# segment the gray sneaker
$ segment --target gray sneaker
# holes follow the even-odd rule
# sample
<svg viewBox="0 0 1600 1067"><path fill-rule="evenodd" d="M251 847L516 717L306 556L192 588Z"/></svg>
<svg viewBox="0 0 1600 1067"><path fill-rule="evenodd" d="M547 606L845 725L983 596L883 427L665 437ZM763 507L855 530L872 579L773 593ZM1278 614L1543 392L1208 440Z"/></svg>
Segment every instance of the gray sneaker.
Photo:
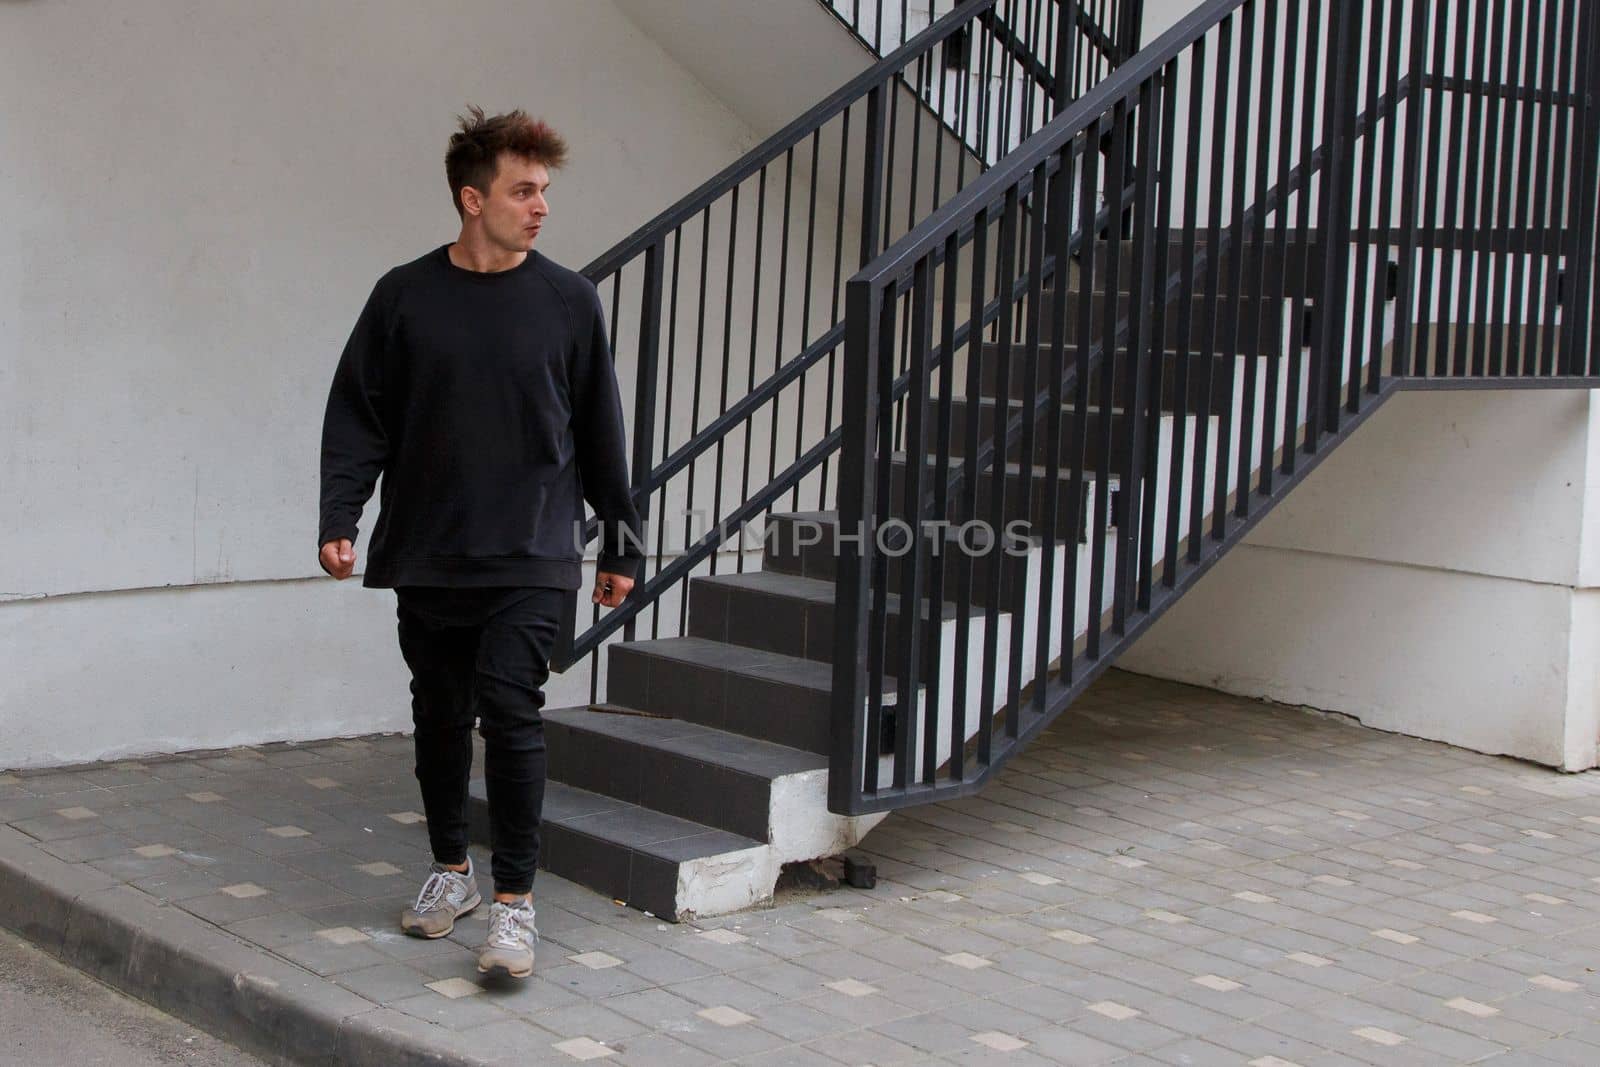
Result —
<svg viewBox="0 0 1600 1067"><path fill-rule="evenodd" d="M431 939L444 937L452 931L455 921L475 909L482 902L476 883L470 856L466 872L457 872L435 863L413 906L402 912L400 923L401 929L409 935Z"/></svg>
<svg viewBox="0 0 1600 1067"><path fill-rule="evenodd" d="M532 973L538 934L535 924L535 910L527 900L513 906L496 901L490 907L488 937L478 957L478 972L485 974L503 973L513 978L526 978Z"/></svg>

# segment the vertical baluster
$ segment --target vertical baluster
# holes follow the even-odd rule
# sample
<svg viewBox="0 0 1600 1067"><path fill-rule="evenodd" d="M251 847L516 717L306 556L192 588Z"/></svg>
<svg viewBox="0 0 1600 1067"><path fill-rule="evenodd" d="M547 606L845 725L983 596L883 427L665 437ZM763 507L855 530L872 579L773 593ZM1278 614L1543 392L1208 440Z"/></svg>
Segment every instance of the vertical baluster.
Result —
<svg viewBox="0 0 1600 1067"><path fill-rule="evenodd" d="M1148 357L1149 322L1157 306L1151 297L1152 279L1151 217L1154 201L1154 134L1160 124L1154 79L1146 79L1139 87L1137 110L1129 125L1134 136L1133 199L1128 212L1131 231L1127 310L1128 328L1126 352L1121 361L1122 384L1121 397L1126 425L1125 439L1113 443L1121 486L1118 496L1118 542L1113 600L1113 633L1125 635L1136 592L1141 543L1145 538L1140 521L1144 513L1144 422L1148 383L1145 362ZM1102 417L1109 420L1117 405L1114 391L1101 398Z"/></svg>
<svg viewBox="0 0 1600 1067"><path fill-rule="evenodd" d="M1472 234L1476 260L1475 284L1476 288L1472 358L1472 372L1476 377L1490 373L1491 332L1490 295L1494 245L1493 230L1498 221L1497 207L1502 193L1495 183L1497 161L1510 162L1509 150L1502 155L1499 141L1501 112L1508 109L1509 102L1502 94L1503 84L1504 22L1505 0L1477 0L1483 17L1489 21L1488 70L1474 98L1482 100L1483 116L1482 188L1477 204L1477 224ZM1525 0L1514 0L1518 8Z"/></svg>
<svg viewBox="0 0 1600 1067"><path fill-rule="evenodd" d="M1508 315L1509 343L1506 351L1505 374L1518 376L1527 374L1536 350L1536 325L1527 305L1529 257L1535 253L1536 241L1529 229L1538 224L1539 166L1546 152L1535 150L1543 144L1534 138L1545 110L1539 99L1540 36L1548 15L1544 0L1528 0L1529 6L1522 61L1516 81L1520 88L1518 170L1514 183L1515 214L1510 245L1511 265ZM1546 33L1553 34L1553 24Z"/></svg>
<svg viewBox="0 0 1600 1067"><path fill-rule="evenodd" d="M840 322L840 298L843 291L843 276L842 272L844 239L845 195L848 173L850 108L842 113L839 149L840 165L835 212L834 255L830 318L833 323ZM825 399L825 427L832 432L837 358L839 346L835 345L829 349L824 395ZM817 506L818 510L824 510L828 503L828 457L822 463Z"/></svg>
<svg viewBox="0 0 1600 1067"><path fill-rule="evenodd" d="M667 321L667 347L665 396L667 401L662 406L662 432L661 453L663 457L671 455L671 417L676 404L674 393L675 385L676 342L681 266L682 225L673 230L672 280ZM665 482L662 484L663 504L656 531L655 572L660 574L664 558L664 539L669 517L665 506L667 498ZM658 638L661 610L658 602L652 611L651 632L652 639ZM679 634L684 632L681 624Z"/></svg>
<svg viewBox="0 0 1600 1067"><path fill-rule="evenodd" d="M1098 535L1110 526L1108 510L1111 481L1111 465L1114 452L1114 419L1115 373L1119 345L1120 263L1121 241L1116 230L1111 231L1104 242L1105 279L1099 328L1100 344L1099 406L1096 424L1096 536L1092 544L1096 552L1090 578L1090 604L1086 653L1093 660L1102 656L1102 613L1108 567L1104 555L1104 538ZM1108 223L1114 227L1124 215L1127 153L1123 139L1130 133L1126 101L1117 102L1108 129L1105 118L1101 120L1101 134L1109 134L1105 195ZM1126 523L1118 530L1117 543L1118 557L1122 558ZM1114 616L1119 598L1115 574L1111 574ZM1077 418L1089 419L1089 411L1080 408ZM1119 500L1119 516L1126 508Z"/></svg>
<svg viewBox="0 0 1600 1067"><path fill-rule="evenodd" d="M1262 58L1254 157L1253 224L1250 228L1251 248L1238 248L1240 262L1246 263L1245 288L1240 292L1242 349L1246 352L1235 515L1245 519L1252 509L1252 473L1256 473L1258 484L1272 466L1275 392L1275 375L1269 370L1262 420L1259 465L1256 461L1256 406L1260 364L1264 358L1275 368L1274 346L1262 343L1267 321L1264 313L1269 167L1274 146L1271 134L1276 47L1276 5L1268 3L1264 8L1260 49Z"/></svg>
<svg viewBox="0 0 1600 1067"><path fill-rule="evenodd" d="M1270 271L1269 305L1283 315L1289 295L1287 279L1293 262L1299 261L1304 269L1304 248L1297 248L1292 254L1289 241L1290 167L1294 146L1295 89L1301 82L1297 68L1297 33L1300 17L1300 0L1288 0L1285 6L1282 53L1284 66L1280 79L1279 112L1276 157L1276 187L1278 191L1273 231L1277 268ZM1280 431L1278 410L1280 379L1285 361L1298 363L1295 316L1289 315L1279 324L1278 334L1282 347L1274 344L1267 363L1266 408L1262 423L1264 436L1258 483L1263 494L1272 494L1280 439L1286 454L1292 447L1296 428L1291 422L1291 406L1286 399Z"/></svg>
<svg viewBox="0 0 1600 1067"><path fill-rule="evenodd" d="M1574 76L1578 0L1563 0L1562 24L1558 45L1554 136L1549 145L1557 157L1552 160L1546 264L1543 276L1544 328L1547 334L1547 348L1541 359L1541 371L1545 374L1566 374L1571 351L1563 330L1558 329L1557 321L1562 315L1560 302L1563 286L1562 279L1565 249L1559 237L1566 229L1567 177L1572 158L1565 154L1575 117L1574 93L1577 80Z"/></svg>
<svg viewBox="0 0 1600 1067"><path fill-rule="evenodd" d="M1420 377L1442 373L1442 355L1448 349L1449 329L1445 303L1448 297L1435 282L1436 274L1442 273L1445 258L1453 254L1446 239L1452 227L1445 221L1449 202L1443 191L1451 187L1448 176L1443 181L1447 100L1452 119L1456 103L1444 89L1448 40L1452 35L1445 8L1439 7L1434 32L1429 68L1416 74L1418 90L1427 106L1427 147L1421 170L1426 176L1426 201L1418 227L1424 237L1417 289L1419 303L1412 373Z"/></svg>
<svg viewBox="0 0 1600 1067"><path fill-rule="evenodd" d="M1178 61L1174 59L1164 67L1158 93L1161 117L1159 135L1151 165L1156 167L1157 195L1154 228L1154 262L1149 286L1151 317L1145 451L1147 468L1144 476L1143 515L1140 524L1140 551L1138 609L1148 611L1151 607L1154 576L1154 550L1161 533L1157 526L1160 458L1160 430L1166 405L1167 325L1170 289L1169 258L1172 235L1175 136ZM1177 454L1180 440L1185 434L1186 419L1180 402L1174 406L1171 452ZM1171 469L1169 479L1177 473Z"/></svg>
<svg viewBox="0 0 1600 1067"><path fill-rule="evenodd" d="M1012 296L1017 278L1017 231L1020 206L1017 187L1011 186L1005 193L999 227L995 282L999 308L995 338L997 397L1009 397L1013 354L1014 304ZM983 516L997 545L1006 522L1006 460L1005 419L997 417L992 420L987 434L993 455L987 465L979 465L977 453L969 454L964 463L969 478L977 479L988 473L989 498ZM992 582L984 591L982 604L985 623L982 677L987 681L999 678L998 621L1002 606L1000 582ZM993 687L986 684L980 719L992 729ZM1006 706L1016 707L1014 676L1008 689Z"/></svg>
<svg viewBox="0 0 1600 1067"><path fill-rule="evenodd" d="M1397 376L1419 373L1422 360L1421 345L1413 354L1412 343L1424 327L1417 309L1418 288L1415 282L1422 265L1418 263L1418 229L1428 217L1419 213L1422 138L1424 126L1424 104L1433 95L1427 86L1425 66L1430 5L1421 0L1413 0L1407 80L1409 87L1405 102L1406 112L1398 224L1401 234L1393 364L1391 372ZM1424 251L1424 258L1431 263L1432 251ZM1427 292L1422 290L1422 300L1428 300Z"/></svg>
<svg viewBox="0 0 1600 1067"><path fill-rule="evenodd" d="M1063 665L1070 661L1072 649L1071 608L1065 601L1053 602L1057 592L1055 561L1058 530L1066 552L1076 555L1082 519L1076 496L1068 495L1068 516L1064 527L1060 521L1060 494L1062 469L1065 350L1067 291L1070 267L1071 215L1073 176L1073 153L1071 141L1054 156L1058 169L1051 179L1048 194L1048 231L1043 243L1054 264L1048 342L1041 341L1045 323L1039 322L1040 343L1049 345L1048 357L1043 360L1048 402L1044 484L1049 487L1044 499L1042 532L1033 539L1042 549L1034 662L1036 677L1044 674L1046 666L1055 658L1053 636L1059 632ZM1032 706L1036 715L1046 712L1046 685L1034 684ZM1062 628L1054 631L1052 615L1062 615ZM1077 479L1069 476L1068 494L1076 489Z"/></svg>
<svg viewBox="0 0 1600 1067"><path fill-rule="evenodd" d="M702 237L699 258L699 282L696 317L694 377L690 407L690 438L698 437L706 336L706 325L711 209L709 203L701 212ZM687 468L683 549L686 553L690 549L693 537L692 518L695 507L695 479L697 462L691 461ZM687 596L680 601L680 633L686 631L688 600Z"/></svg>
<svg viewBox="0 0 1600 1067"><path fill-rule="evenodd" d="M910 547L900 558L899 609L895 647L890 663L896 678L896 747L893 779L896 790L904 790L914 777L918 723L914 715L919 688L922 684L921 609L927 552L925 537L927 516L924 483L929 466L927 440L927 399L929 391L929 356L933 325L933 286L931 256L924 255L915 263L910 302L912 306L905 410L907 423L902 512L910 527ZM923 694L929 718L921 735L932 746L939 708L936 680L930 678L928 691Z"/></svg>
<svg viewBox="0 0 1600 1067"><path fill-rule="evenodd" d="M980 396L984 347L983 309L987 302L988 231L991 224L987 208L980 207L975 216L970 257L970 291L966 397L973 398ZM953 684L956 692L964 695L968 686L972 616L976 602L973 559L964 549L958 559L956 590L957 618L955 646L959 651ZM962 480L957 515L963 525L978 519L978 479L974 468L980 444L980 413L977 403L964 404ZM992 752L992 686L979 698L978 761L980 771L988 765ZM951 768L953 778L964 779L965 714L952 722ZM994 546L989 547L984 572L987 586L1000 584L1004 559Z"/></svg>
<svg viewBox="0 0 1600 1067"><path fill-rule="evenodd" d="M1064 462L1070 474L1068 502L1072 511L1069 529L1076 531L1083 528L1081 516L1090 484L1087 469L1092 346L1094 339L1093 305L1098 215L1098 188L1101 156L1098 151L1101 124L1098 120L1087 127L1078 150L1080 160L1077 300L1075 314L1077 322L1073 414L1068 424L1072 437ZM1067 570L1061 609L1062 648L1062 681L1069 685L1074 679L1074 645L1077 633L1077 609L1082 553L1069 550L1065 555ZM1097 502L1088 521L1091 579L1103 562L1106 537L1105 499L1110 489L1103 484L1093 484ZM1086 626L1098 617L1099 604L1091 597ZM1064 303L1071 295L1063 284L1056 299Z"/></svg>
<svg viewBox="0 0 1600 1067"><path fill-rule="evenodd" d="M1523 49L1523 24L1524 8L1530 0L1517 0L1509 4L1510 28L1503 44L1506 55L1504 68L1498 72L1491 90L1497 93L1499 112L1499 174L1490 203L1491 224L1489 261L1481 275L1485 293L1479 304L1486 311L1480 317L1488 333L1487 373L1493 376L1504 375L1507 364L1509 335L1514 331L1513 320L1506 315L1506 303L1510 282L1509 275L1513 251L1509 232L1517 203L1526 203L1526 193L1520 182L1514 183L1513 165L1516 160L1517 115L1521 101L1516 90L1523 85L1524 77L1518 61Z"/></svg>
<svg viewBox="0 0 1600 1067"><path fill-rule="evenodd" d="M813 131L810 142L811 164L807 195L807 233L804 257L804 273L799 351L806 351L811 341L813 288L814 280L817 196L819 171L820 137L821 127ZM807 394L807 386L803 376L797 387L797 410L795 424L794 456L797 460L802 453L805 434L805 405ZM800 484L797 480L793 490L790 508L798 511L800 498ZM824 426L823 433L829 432L830 427Z"/></svg>
<svg viewBox="0 0 1600 1067"><path fill-rule="evenodd" d="M1246 198L1251 148L1250 93L1254 80L1255 3L1248 0L1239 8L1239 74L1234 83L1236 144L1229 176L1230 201L1226 256L1217 248L1218 270L1227 267L1222 298L1215 312L1218 319L1216 330L1223 340L1219 368L1223 377L1224 409L1220 412L1216 448L1218 474L1214 489L1211 538L1221 541L1227 533L1229 512L1227 498L1230 485L1239 493L1244 494L1248 476L1239 457L1249 455L1244 446L1244 424L1238 426L1240 450L1235 454L1234 386L1242 356L1247 368L1253 361L1243 353L1241 344L1244 326L1243 291L1246 236ZM1246 387L1241 414L1254 399Z"/></svg>
<svg viewBox="0 0 1600 1067"><path fill-rule="evenodd" d="M776 316L773 373L777 374L786 361L785 319L788 269L790 254L790 221L793 178L794 150L792 146L786 152ZM769 457L767 478L769 483L776 477L776 459L781 411L782 391L773 395L770 428Z"/></svg>
<svg viewBox="0 0 1600 1067"><path fill-rule="evenodd" d="M1052 101L1053 114L1058 115L1071 103L1077 74L1077 42L1080 36L1077 23L1082 6L1082 0L1061 0L1062 11L1056 23L1054 50L1054 77Z"/></svg>
<svg viewBox="0 0 1600 1067"><path fill-rule="evenodd" d="M1169 472L1167 522L1163 584L1170 589L1176 587L1180 530L1187 528L1183 515L1185 457L1188 435L1186 430L1192 409L1190 371L1195 355L1191 339L1196 282L1195 276L1198 186L1201 178L1200 163L1207 37L1200 37L1191 48L1188 85L1189 114L1186 129L1186 156L1182 234L1175 345L1174 407L1180 431L1174 433ZM1197 507L1200 495L1195 493L1189 496L1190 508Z"/></svg>
<svg viewBox="0 0 1600 1067"><path fill-rule="evenodd" d="M997 443L1003 448L996 462L999 470L1006 450L1009 399L1013 394L1021 398L1021 429L1017 466L1022 515L1030 535L1036 536L1033 517L1038 509L1053 515L1050 503L1059 485L1049 474L1054 456L1044 459L1045 477L1039 478L1037 410L1039 387L1040 318L1046 255L1046 225L1048 218L1049 159L1035 165L1027 208L1029 217L1027 282L1025 319L1021 326L1023 348L1022 387L998 395L995 404L995 423L1001 434ZM1014 709L1008 717L1008 734L1016 739L1022 723L1020 694L1025 639L1022 627L1012 627L1008 675L1012 684L1007 706ZM1013 618L1024 618L1027 613L1027 591L1018 582L1009 606ZM1040 583L1034 611L1038 619L1047 616L1051 606L1048 582Z"/></svg>
<svg viewBox="0 0 1600 1067"><path fill-rule="evenodd" d="M1463 3L1457 7L1458 14L1454 28L1453 91L1449 96L1450 118L1443 215L1439 237L1442 259L1440 278L1439 338L1436 342L1436 373L1448 376L1465 372L1464 349L1458 327L1463 320L1456 282L1457 261L1460 255L1463 211L1470 211L1471 203L1462 204L1463 164L1467 163L1464 142L1468 112L1467 84L1471 81L1467 66L1473 4Z"/></svg>
<svg viewBox="0 0 1600 1067"><path fill-rule="evenodd" d="M761 294L761 281L764 265L764 236L766 228L767 166L763 165L759 170L757 181L758 189L755 222L754 258L751 273L751 298L747 306L749 315L748 330L750 339L745 396L755 390L757 356L760 336ZM754 430L752 410L742 422L744 445L738 502L749 499L749 486ZM735 573L743 573L744 567L743 537L741 533L735 548ZM716 519L721 520L722 514L719 508Z"/></svg>
<svg viewBox="0 0 1600 1067"><path fill-rule="evenodd" d="M1298 80L1301 98L1299 162L1295 193L1295 248L1300 266L1297 289L1289 306L1288 379L1285 388L1284 436L1280 469L1286 477L1292 475L1303 447L1301 393L1304 386L1308 421L1314 385L1310 378L1308 361L1314 296L1321 260L1312 245L1312 193L1317 145L1317 85L1322 36L1322 0L1309 0L1306 18L1302 28L1305 40L1306 64Z"/></svg>
<svg viewBox="0 0 1600 1067"><path fill-rule="evenodd" d="M1319 448L1322 432L1338 433L1341 419L1340 395L1349 333L1346 321L1351 251L1351 218L1354 181L1355 120L1358 97L1357 71L1337 59L1355 54L1359 33L1361 12L1357 0L1331 0L1330 50L1325 85L1327 104L1324 115L1324 180L1319 205L1319 238L1328 244L1322 255L1324 269L1312 354L1313 380L1317 401L1309 405L1307 449Z"/></svg>
<svg viewBox="0 0 1600 1067"><path fill-rule="evenodd" d="M1221 220L1224 194L1224 168L1227 152L1227 101L1231 70L1233 22L1231 15L1218 23L1218 65L1212 84L1212 112L1208 150L1212 161L1207 188L1207 221L1205 294L1200 315L1202 341L1198 352L1200 364L1190 516L1188 555L1192 564L1200 561L1204 537L1204 512L1208 491L1214 502L1225 495L1228 467L1224 451L1217 451L1213 485L1207 486L1205 479L1210 446L1210 417L1214 391L1213 372L1218 359L1219 294L1222 272ZM1215 511L1223 505L1213 503Z"/></svg>
<svg viewBox="0 0 1600 1067"><path fill-rule="evenodd" d="M1154 110L1145 118L1146 129L1141 175L1148 172L1140 202L1134 271L1149 332L1138 340L1141 351L1129 351L1140 381L1132 399L1133 409L1143 421L1143 431L1130 467L1137 472L1140 493L1130 506L1141 506L1137 530L1134 600L1130 606L1148 612L1151 602L1155 544L1158 536L1156 520L1163 400L1168 281L1167 277L1174 127L1176 64L1174 60L1148 83L1149 103ZM1174 417L1174 437L1183 433L1181 417Z"/></svg>
<svg viewBox="0 0 1600 1067"><path fill-rule="evenodd" d="M1353 252L1350 285L1353 303L1342 349L1349 353L1349 373L1341 384L1347 410L1353 414L1359 411L1364 377L1361 362L1364 357L1369 368L1378 365L1380 348L1365 348L1369 299L1380 315L1383 305L1382 294L1372 292L1372 251L1377 240L1375 215L1376 181L1375 151L1378 141L1379 107L1383 50L1383 20L1376 5L1371 6L1364 0L1362 7L1367 9L1367 50L1364 68L1364 92L1358 94L1368 119L1365 136L1357 135L1351 145L1356 204L1352 227Z"/></svg>
<svg viewBox="0 0 1600 1067"><path fill-rule="evenodd" d="M726 413L728 408L729 378L731 369L734 293L740 186L736 186L732 189L729 216L728 252L725 270L723 341L718 416ZM723 512L721 507L726 439L726 434L718 437L715 456L713 491L713 505L709 521L715 526L722 522ZM719 548L710 554L709 569L711 574L717 574Z"/></svg>
<svg viewBox="0 0 1600 1067"><path fill-rule="evenodd" d="M939 381L935 427L932 514L938 523L951 518L949 491L957 334L956 317L959 294L961 239L954 233L944 242ZM927 678L942 681L944 670L942 654L948 553L956 551L936 525L928 536L934 539L934 558L930 565L927 597L929 630L925 642L929 650ZM964 657L958 650L951 663L955 675L949 695L951 722L951 759L965 742L966 703ZM923 781L935 782L938 768L938 709L944 703L931 696L926 698L928 711L923 733L926 740L922 773ZM952 767L951 780L960 781L962 775Z"/></svg>

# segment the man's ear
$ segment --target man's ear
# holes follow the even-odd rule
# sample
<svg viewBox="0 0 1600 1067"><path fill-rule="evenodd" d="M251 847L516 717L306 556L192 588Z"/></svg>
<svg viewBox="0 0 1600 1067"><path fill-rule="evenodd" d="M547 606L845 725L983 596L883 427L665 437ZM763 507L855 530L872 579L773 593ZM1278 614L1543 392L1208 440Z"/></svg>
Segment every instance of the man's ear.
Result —
<svg viewBox="0 0 1600 1067"><path fill-rule="evenodd" d="M478 190L470 186L464 186L460 192L461 204L466 215L479 216L482 210L482 197Z"/></svg>

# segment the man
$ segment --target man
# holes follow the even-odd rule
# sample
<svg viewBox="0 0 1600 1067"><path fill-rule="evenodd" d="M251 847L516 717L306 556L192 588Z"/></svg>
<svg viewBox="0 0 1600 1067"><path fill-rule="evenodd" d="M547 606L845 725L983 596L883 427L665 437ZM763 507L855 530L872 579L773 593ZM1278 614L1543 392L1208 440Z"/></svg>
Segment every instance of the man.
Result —
<svg viewBox="0 0 1600 1067"><path fill-rule="evenodd" d="M416 763L434 864L413 906L401 915L402 930L417 937L440 938L481 900L468 850L466 809L474 720L481 722L492 841L493 904L479 971L529 976L537 938L531 894L546 771L542 687L565 602L580 585L580 552L572 533L587 498L603 525L593 603L615 608L629 594L639 561L638 519L628 483L622 413L598 295L592 283L531 250L549 213L550 171L564 163L566 144L546 124L518 111L490 117L473 107L448 144L446 174L461 224L457 240L387 273L376 285L341 356L328 398L321 450L320 564L334 579L345 580L354 570L358 519L380 473L385 477L363 585L396 590L400 650L410 670Z"/></svg>

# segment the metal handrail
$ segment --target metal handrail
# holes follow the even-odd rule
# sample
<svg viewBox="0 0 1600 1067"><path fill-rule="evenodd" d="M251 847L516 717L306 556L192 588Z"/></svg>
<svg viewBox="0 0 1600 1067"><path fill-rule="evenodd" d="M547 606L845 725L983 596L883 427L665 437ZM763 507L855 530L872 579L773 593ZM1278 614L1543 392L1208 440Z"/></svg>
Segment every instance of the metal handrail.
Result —
<svg viewBox="0 0 1600 1067"><path fill-rule="evenodd" d="M953 34L965 28L980 11L992 8L1001 0L966 0L936 23L837 88L827 96L589 263L581 273L597 283L640 255L660 239L693 219L706 207L802 142L848 107L903 72L913 61L930 53Z"/></svg>
<svg viewBox="0 0 1600 1067"><path fill-rule="evenodd" d="M633 494L642 516L650 518L651 497L686 496L694 507L696 464L715 462L713 518L718 524L749 512L749 501L781 495L750 488L752 420L771 414L774 426L765 484L782 480L798 501L802 480L819 476L825 494L833 448L803 447L797 435L793 462L778 476L776 409L787 401L803 406L827 369L825 440L833 440L833 384L842 335L838 308L847 271L840 270L846 213L859 207L860 258L848 263L852 271L901 231L900 211L925 212L924 201L941 199L940 182L947 166L957 187L987 164L971 147L998 143L1006 150L1018 119L1027 133L1039 90L1006 86L1003 96L986 83L991 71L1014 70L1036 82L1037 63L1022 63L1016 52L1026 43L995 16L995 7L1019 0L964 0L953 11L843 85L586 266L584 273L609 300L613 349L619 348L619 322L638 332L633 428ZM670 566L658 533L654 576L643 576L622 606L580 628L575 616L565 619L551 662L559 671L598 651L605 640L618 632L628 639L648 611L652 637L662 622L661 597L706 559L715 573L718 543L704 538L672 546ZM813 272L825 283L828 264L815 253L819 167L825 133L838 157L837 204L833 206L833 314L813 331ZM782 241L775 332L761 299L761 270L735 278L736 252L751 253L738 244L742 190L745 215L755 205L754 256L763 264L763 239L770 239L768 257ZM784 333L791 209L797 160L802 172L798 196L809 199L803 286L793 302L801 305L797 338ZM694 366L682 368L679 385L693 372L695 400L678 419L694 423L682 442L670 440L675 332L680 327ZM749 333L749 377L738 393L730 393L734 304L745 303L744 289L751 289L739 325ZM721 378L719 410L700 426L702 374L715 348L715 312L721 311L722 360L710 373ZM695 259L694 237L699 236L700 297L680 313L681 258ZM728 503L722 495L725 452L743 438L745 479ZM706 289L714 220L726 230L722 293ZM917 145L928 117L934 119L932 177L919 189ZM1020 0L1029 10L1033 44L1041 45L1045 16L1066 0ZM777 358L757 375L758 317L765 314ZM982 76L951 64L955 44L982 66ZM782 228L769 222L782 177ZM845 202L846 185L861 188L859 204ZM952 165L939 163L953 134ZM599 524L590 519L582 533L592 541ZM597 694L599 671L591 673L591 698ZM1053 96L1070 88L1064 76ZM909 111L897 120L903 95ZM905 207L893 204L898 188Z"/></svg>

